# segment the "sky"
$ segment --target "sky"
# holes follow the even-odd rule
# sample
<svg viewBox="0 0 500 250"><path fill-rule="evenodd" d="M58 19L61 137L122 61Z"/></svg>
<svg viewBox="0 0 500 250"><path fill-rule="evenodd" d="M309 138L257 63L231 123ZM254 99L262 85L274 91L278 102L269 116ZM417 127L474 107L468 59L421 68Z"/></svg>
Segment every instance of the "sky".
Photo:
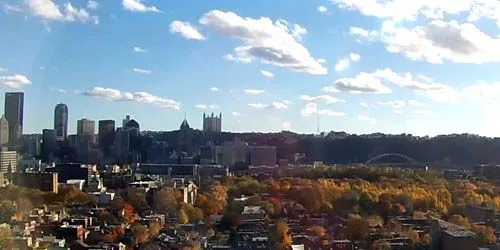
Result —
<svg viewBox="0 0 500 250"><path fill-rule="evenodd" d="M40 133L43 128L53 128L54 105L65 102L69 108L69 131L75 133L77 119L86 118L95 120L114 119L119 127L126 114L139 121L142 130L176 130L185 116L192 127L202 129L202 113L223 113L222 127L224 131L245 132L253 131L270 132L285 130L301 133L315 133L318 126L321 131L343 131L360 134L378 132L394 134L434 135L456 133L470 133L488 136L500 136L499 122L500 72L500 1L496 0L257 0L247 1L219 0L215 1L197 0L171 1L147 0L0 0L0 94L11 91L25 91L24 133Z"/></svg>

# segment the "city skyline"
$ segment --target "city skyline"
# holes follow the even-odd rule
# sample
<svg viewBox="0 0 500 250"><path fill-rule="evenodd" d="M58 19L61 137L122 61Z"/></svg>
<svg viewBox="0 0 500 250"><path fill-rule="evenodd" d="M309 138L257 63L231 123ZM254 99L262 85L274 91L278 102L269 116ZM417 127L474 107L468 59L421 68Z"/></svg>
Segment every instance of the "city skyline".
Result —
<svg viewBox="0 0 500 250"><path fill-rule="evenodd" d="M4 35L0 52L0 92L24 91L24 134L41 133L42 129L53 128L52 113L56 104L65 103L69 106L68 132L75 135L79 119L120 121L128 114L141 123L141 130L166 131L177 130L187 112L187 119L193 128L203 129L202 113L213 113L224 115L222 130L237 132L276 132L284 129L300 133L316 133L318 115L320 131L343 131L359 134L375 133L427 135L470 133L488 136L500 136L500 132L495 125L498 121L495 108L500 102L500 75L497 71L500 40L495 26L499 20L491 11L500 8L497 2L480 4L475 1L464 1L456 8L443 2L414 4L402 10L397 9L402 0L375 1L370 5L363 1L334 0L310 1L293 0L259 1L255 4L220 1L216 2L188 1L181 3L131 0L110 2L46 0L34 5L31 0L21 2L9 0L0 3L0 33Z"/></svg>

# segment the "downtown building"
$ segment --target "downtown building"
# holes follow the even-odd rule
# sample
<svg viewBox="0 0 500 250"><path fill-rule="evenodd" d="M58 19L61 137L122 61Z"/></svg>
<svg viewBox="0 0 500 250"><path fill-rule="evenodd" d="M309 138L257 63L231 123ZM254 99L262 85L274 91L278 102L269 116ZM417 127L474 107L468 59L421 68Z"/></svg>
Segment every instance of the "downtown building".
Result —
<svg viewBox="0 0 500 250"><path fill-rule="evenodd" d="M24 92L5 92L5 98L4 115L8 122L9 138L9 145L15 148L22 146L21 144L23 131L23 125L24 103Z"/></svg>
<svg viewBox="0 0 500 250"><path fill-rule="evenodd" d="M57 142L58 141L65 141L67 137L68 129L68 108L66 104L61 103L56 105L54 112L54 129Z"/></svg>

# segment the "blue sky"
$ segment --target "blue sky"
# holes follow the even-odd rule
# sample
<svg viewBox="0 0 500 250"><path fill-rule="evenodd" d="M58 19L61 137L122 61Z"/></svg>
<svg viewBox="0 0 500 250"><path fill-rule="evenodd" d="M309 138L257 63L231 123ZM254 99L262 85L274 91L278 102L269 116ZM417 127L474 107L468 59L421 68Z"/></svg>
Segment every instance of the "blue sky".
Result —
<svg viewBox="0 0 500 250"><path fill-rule="evenodd" d="M53 126L53 111L56 104L62 102L69 106L70 132L76 131L76 120L80 118L121 120L127 113L139 121L143 130L172 130L178 128L185 114L192 127L201 128L202 112L223 112L223 131L278 131L285 129L303 133L315 133L318 116L321 131L346 131L352 133L410 133L418 135L430 135L467 132L490 136L499 136L497 107L500 94L500 74L498 70L500 58L500 1L470 0L451 1L363 0L313 0L195 1L111 0L107 1L69 0L0 0L0 84L2 92L25 91L25 133L36 133Z"/></svg>

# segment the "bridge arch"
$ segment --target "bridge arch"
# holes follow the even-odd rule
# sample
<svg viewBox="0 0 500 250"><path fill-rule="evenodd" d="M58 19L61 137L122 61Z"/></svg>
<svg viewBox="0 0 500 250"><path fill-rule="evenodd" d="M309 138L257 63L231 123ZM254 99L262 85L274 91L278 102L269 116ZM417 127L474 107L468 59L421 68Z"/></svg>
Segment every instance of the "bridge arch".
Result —
<svg viewBox="0 0 500 250"><path fill-rule="evenodd" d="M386 157L390 157L395 156L406 160L410 162L408 163L413 163L418 164L418 162L412 158L408 156L402 154L394 153L384 153L386 154L381 154L374 157L367 161L366 162L365 164L370 164L378 160Z"/></svg>

